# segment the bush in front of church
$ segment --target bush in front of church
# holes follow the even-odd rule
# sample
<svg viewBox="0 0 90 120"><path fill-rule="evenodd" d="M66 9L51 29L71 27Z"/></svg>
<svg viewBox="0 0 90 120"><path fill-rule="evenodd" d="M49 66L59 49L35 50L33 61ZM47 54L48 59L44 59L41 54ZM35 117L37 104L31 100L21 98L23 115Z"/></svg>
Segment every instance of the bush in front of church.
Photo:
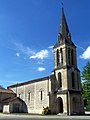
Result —
<svg viewBox="0 0 90 120"><path fill-rule="evenodd" d="M48 107L43 107L42 115L43 113L43 115L47 115L51 114L51 111L49 107L47 106Z"/></svg>

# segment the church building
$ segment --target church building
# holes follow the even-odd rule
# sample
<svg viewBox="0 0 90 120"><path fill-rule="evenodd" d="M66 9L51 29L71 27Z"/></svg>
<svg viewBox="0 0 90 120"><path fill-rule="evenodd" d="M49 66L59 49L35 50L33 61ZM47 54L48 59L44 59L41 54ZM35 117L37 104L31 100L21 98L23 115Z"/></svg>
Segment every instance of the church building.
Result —
<svg viewBox="0 0 90 120"><path fill-rule="evenodd" d="M4 107L8 108L8 111L9 113L11 109L11 112L25 112L37 114L42 114L43 107L47 107L47 105L50 109L52 114L64 114L68 115L79 114L84 114L84 108L82 95L81 86L80 76L80 72L77 66L76 46L75 45L72 40L67 23L64 12L64 8L62 6L62 13L60 23L60 28L58 34L58 38L55 45L54 46L54 67L51 73L51 75L33 80L29 80L29 81L8 86L8 89L13 91L16 95L13 99L11 99L6 102L4 102Z"/></svg>

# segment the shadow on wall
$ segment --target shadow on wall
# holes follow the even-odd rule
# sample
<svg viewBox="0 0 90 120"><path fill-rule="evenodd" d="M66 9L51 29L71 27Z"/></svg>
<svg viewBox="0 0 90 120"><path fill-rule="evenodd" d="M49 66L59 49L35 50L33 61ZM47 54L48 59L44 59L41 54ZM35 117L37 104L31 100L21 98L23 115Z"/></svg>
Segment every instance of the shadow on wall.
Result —
<svg viewBox="0 0 90 120"><path fill-rule="evenodd" d="M3 108L3 112L6 113L28 113L27 106L23 100L18 97L15 97L11 99L8 99L8 101L4 101Z"/></svg>
<svg viewBox="0 0 90 120"><path fill-rule="evenodd" d="M18 97L16 99L10 102L9 109L10 113L28 113L27 106L23 100Z"/></svg>
<svg viewBox="0 0 90 120"><path fill-rule="evenodd" d="M3 112L3 107L1 103L0 104L0 112Z"/></svg>

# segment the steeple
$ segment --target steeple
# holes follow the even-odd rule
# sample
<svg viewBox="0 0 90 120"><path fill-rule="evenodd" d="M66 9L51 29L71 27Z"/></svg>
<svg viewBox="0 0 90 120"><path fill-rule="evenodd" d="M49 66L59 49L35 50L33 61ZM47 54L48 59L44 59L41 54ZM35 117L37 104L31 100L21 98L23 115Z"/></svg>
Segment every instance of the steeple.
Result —
<svg viewBox="0 0 90 120"><path fill-rule="evenodd" d="M60 26L59 30L57 43L56 43L54 47L56 47L61 44L69 44L74 46L75 48L75 46L71 39L71 35L69 31L69 30L66 19L64 12L64 8L62 6L62 13L60 21Z"/></svg>
<svg viewBox="0 0 90 120"><path fill-rule="evenodd" d="M63 39L68 37L68 34L70 34L69 31L67 23L64 12L64 8L62 6L62 14L60 24L60 28L59 33L61 34L62 38Z"/></svg>
<svg viewBox="0 0 90 120"><path fill-rule="evenodd" d="M71 38L71 37L67 23L66 18L64 13L64 9L62 6L62 13L60 21L60 26L58 34L58 39L54 47L54 68L52 72L51 81L51 86L52 84L51 91L51 95L54 95L53 98L55 97L56 99L57 100L53 99L51 100L55 102L55 107L54 109L53 106L53 104L51 104L51 108L53 108L53 110L56 108L59 108L57 109L56 109L56 113L63 113L69 115L78 114L82 114L84 113L83 104L83 100L81 94L81 87L80 76L80 72L78 68L77 67L77 60L76 51L76 47L73 42ZM54 101L58 101L56 102Z"/></svg>

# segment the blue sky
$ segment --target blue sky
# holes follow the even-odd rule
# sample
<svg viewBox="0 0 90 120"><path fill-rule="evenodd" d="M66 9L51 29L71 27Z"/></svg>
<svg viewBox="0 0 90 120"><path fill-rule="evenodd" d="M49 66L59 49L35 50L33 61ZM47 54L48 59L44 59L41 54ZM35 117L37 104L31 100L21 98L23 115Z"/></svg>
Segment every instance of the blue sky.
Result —
<svg viewBox="0 0 90 120"><path fill-rule="evenodd" d="M53 60L53 51L52 46L56 43L58 34L60 21L61 11L61 0L0 0L0 84L4 87L5 87L12 84L21 82L38 78L45 76L50 75L52 70L53 70L54 65ZM85 65L87 61L90 61L90 0L63 0L65 13L70 32L71 33L73 42L76 44L77 48L77 60L79 69L82 71L83 66Z"/></svg>

